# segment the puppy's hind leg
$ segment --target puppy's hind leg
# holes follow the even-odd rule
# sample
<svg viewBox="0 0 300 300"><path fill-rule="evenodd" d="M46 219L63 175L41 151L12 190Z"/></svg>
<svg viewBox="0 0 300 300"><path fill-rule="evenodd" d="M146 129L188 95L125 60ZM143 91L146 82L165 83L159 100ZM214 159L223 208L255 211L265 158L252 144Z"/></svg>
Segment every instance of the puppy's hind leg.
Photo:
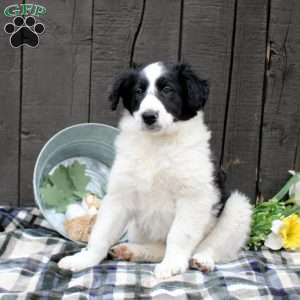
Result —
<svg viewBox="0 0 300 300"><path fill-rule="evenodd" d="M214 269L215 263L228 261L237 257L238 253L247 241L250 229L252 209L248 199L246 196L238 192L233 192L229 198L223 211L215 226L208 234L204 240L198 245L190 262L190 267L206 272Z"/></svg>
<svg viewBox="0 0 300 300"><path fill-rule="evenodd" d="M114 259L130 261L139 262L160 262L164 256L165 250L165 243L159 242L150 241L133 218L128 225L128 243L122 243L112 247L109 253Z"/></svg>
<svg viewBox="0 0 300 300"><path fill-rule="evenodd" d="M119 260L123 260L135 262L160 262L164 256L165 250L165 243L155 242L157 243L138 244L134 243L122 243L112 247L109 253L112 257Z"/></svg>

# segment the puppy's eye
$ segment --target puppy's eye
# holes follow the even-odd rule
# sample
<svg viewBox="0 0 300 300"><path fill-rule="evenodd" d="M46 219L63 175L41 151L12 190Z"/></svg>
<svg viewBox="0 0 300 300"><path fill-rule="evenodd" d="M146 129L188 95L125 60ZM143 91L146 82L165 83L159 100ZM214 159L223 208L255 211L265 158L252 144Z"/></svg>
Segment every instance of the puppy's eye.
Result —
<svg viewBox="0 0 300 300"><path fill-rule="evenodd" d="M169 86L164 86L164 88L162 90L163 93L167 94L172 92L174 90Z"/></svg>
<svg viewBox="0 0 300 300"><path fill-rule="evenodd" d="M142 88L136 88L135 92L137 96L138 95L142 95L144 92Z"/></svg>

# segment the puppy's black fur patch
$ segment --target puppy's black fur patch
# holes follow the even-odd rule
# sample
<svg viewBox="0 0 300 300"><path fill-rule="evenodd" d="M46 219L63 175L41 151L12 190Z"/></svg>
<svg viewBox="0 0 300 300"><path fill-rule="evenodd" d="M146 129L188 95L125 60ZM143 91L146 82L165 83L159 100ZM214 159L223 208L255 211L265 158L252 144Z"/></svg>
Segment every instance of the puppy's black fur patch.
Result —
<svg viewBox="0 0 300 300"><path fill-rule="evenodd" d="M227 190L226 187L226 175L225 171L221 168L215 168L215 174L214 178L215 180L215 184L218 188L221 196L219 202L214 205L213 208L213 213L216 217L220 217L223 211L227 201L230 195Z"/></svg>
<svg viewBox="0 0 300 300"><path fill-rule="evenodd" d="M109 97L109 99L111 102L111 108L112 110L116 110L120 100L122 97L124 107L132 113L133 109L135 105L135 100L136 100L134 96L135 89L134 89L138 82L139 78L139 73L136 69L131 69L126 72L122 74L119 78L117 78L113 85L111 93Z"/></svg>
<svg viewBox="0 0 300 300"><path fill-rule="evenodd" d="M182 109L181 114L179 120L187 120L195 116L199 110L203 109L205 105L208 98L209 92L208 82L199 78L194 72L189 65L185 64L180 64L173 67L177 73L177 84L181 86L182 92L182 99L184 100L182 103Z"/></svg>

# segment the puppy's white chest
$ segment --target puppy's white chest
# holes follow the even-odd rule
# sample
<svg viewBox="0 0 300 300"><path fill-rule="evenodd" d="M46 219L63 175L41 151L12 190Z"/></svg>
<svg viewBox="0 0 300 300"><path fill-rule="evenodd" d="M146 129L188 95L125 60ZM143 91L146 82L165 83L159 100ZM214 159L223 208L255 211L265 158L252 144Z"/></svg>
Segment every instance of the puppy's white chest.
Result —
<svg viewBox="0 0 300 300"><path fill-rule="evenodd" d="M162 191L170 190L172 183L174 175L173 166L174 168L174 163L171 157L168 157L162 149L152 149L148 147L143 148L145 149L138 149L143 151L137 151L134 161L134 173L135 179L137 183L137 187L139 191L155 193L156 195Z"/></svg>
<svg viewBox="0 0 300 300"><path fill-rule="evenodd" d="M143 164L138 164L136 175L137 175L136 180L137 183L136 188L137 195L135 213L137 223L147 237L152 240L165 240L166 238L175 215L175 199L173 195L172 173L171 162L169 159L159 160L158 157L152 157L143 161Z"/></svg>
<svg viewBox="0 0 300 300"><path fill-rule="evenodd" d="M143 232L148 239L153 240L165 240L169 231L171 225L175 215L175 202L172 198L167 190L162 189L156 193L148 192L147 193L140 191L136 200L135 217L136 222L138 226Z"/></svg>

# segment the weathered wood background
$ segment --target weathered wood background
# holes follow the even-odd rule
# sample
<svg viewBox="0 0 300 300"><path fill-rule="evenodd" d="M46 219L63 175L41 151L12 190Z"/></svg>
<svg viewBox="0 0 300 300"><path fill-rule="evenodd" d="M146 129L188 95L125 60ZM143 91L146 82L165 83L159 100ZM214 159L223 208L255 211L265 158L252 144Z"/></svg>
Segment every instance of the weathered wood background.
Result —
<svg viewBox="0 0 300 300"><path fill-rule="evenodd" d="M121 71L134 62L141 63L163 60L171 62L183 61L191 63L201 77L209 79L211 90L209 102L206 108L207 121L213 132L213 147L216 158L228 173L228 184L233 188L238 188L247 193L253 200L271 197L286 180L288 169L300 169L300 1L294 0L93 0L79 1L39 0L47 9L47 15L39 19L47 26L38 48L25 47L14 49L9 45L8 36L2 29L10 19L1 14L0 35L0 205L33 205L32 182L33 167L38 153L43 145L54 133L69 125L82 122L102 122L116 125L118 116L110 111L107 97L113 78ZM0 0L1 13L7 5L17 1Z"/></svg>

